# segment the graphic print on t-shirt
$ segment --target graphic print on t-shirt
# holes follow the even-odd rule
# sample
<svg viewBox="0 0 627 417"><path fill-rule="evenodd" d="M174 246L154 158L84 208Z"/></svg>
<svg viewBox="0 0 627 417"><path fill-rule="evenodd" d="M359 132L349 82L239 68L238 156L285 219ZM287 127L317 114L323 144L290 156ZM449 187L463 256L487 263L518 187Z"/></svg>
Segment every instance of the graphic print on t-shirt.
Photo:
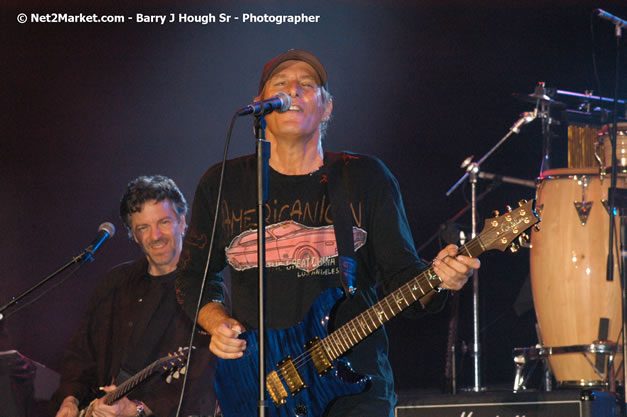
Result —
<svg viewBox="0 0 627 417"><path fill-rule="evenodd" d="M307 272L311 272L327 262L331 258L337 256L338 250L333 226L311 227L303 225L291 220L266 226L265 236L266 240L266 263L267 267L292 266ZM244 232L235 237L225 250L228 263L235 269L239 271L257 267L257 229L252 229ZM355 251L365 244L367 235L366 231L354 225L353 230L353 238Z"/></svg>

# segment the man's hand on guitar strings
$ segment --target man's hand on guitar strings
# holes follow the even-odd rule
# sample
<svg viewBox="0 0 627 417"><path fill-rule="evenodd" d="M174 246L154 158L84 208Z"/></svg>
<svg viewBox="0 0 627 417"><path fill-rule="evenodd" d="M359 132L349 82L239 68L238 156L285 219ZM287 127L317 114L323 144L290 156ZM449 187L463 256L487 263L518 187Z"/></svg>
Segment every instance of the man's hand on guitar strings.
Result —
<svg viewBox="0 0 627 417"><path fill-rule="evenodd" d="M219 324L211 333L210 351L222 359L236 359L242 357L246 347L246 341L237 337L244 331L243 326L233 318L228 318Z"/></svg>
<svg viewBox="0 0 627 417"><path fill-rule="evenodd" d="M441 288L452 290L460 290L466 283L475 270L480 267L480 263L479 259L462 255L458 255L458 250L457 246L450 244L440 251L433 262L433 267L434 271L443 282Z"/></svg>
<svg viewBox="0 0 627 417"><path fill-rule="evenodd" d="M200 310L198 322L211 336L211 340L209 346L209 350L218 357L224 359L236 359L242 357L243 353L246 348L246 341L237 337L245 330L244 326L236 320L228 315L223 305L219 303L211 302L206 305Z"/></svg>

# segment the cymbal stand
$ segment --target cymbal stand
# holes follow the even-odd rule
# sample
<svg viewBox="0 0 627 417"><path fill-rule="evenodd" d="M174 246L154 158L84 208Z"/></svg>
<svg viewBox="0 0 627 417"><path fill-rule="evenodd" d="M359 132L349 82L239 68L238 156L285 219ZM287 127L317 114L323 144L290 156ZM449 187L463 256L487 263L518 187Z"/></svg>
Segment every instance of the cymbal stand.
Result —
<svg viewBox="0 0 627 417"><path fill-rule="evenodd" d="M551 140L552 136L551 126L561 124L558 120L551 118L549 112L550 106L553 101L547 94L544 82L539 82L534 91L533 95L537 98L536 103L536 107L534 111L541 120L543 144L543 153L540 171L541 173L550 169Z"/></svg>
<svg viewBox="0 0 627 417"><path fill-rule="evenodd" d="M480 174L480 165L514 133L518 134L522 126L529 123L538 117L537 106L534 112L526 112L521 114L519 119L512 126L507 134L495 145L477 162L472 162L473 156L466 158L460 168L465 168L466 172L446 193L447 197L451 195L467 178L471 185L471 219L472 221L471 238L476 237L477 233L476 187L477 179ZM481 384L480 359L479 320L479 291L478 272L476 269L473 274L473 338L472 353L474 374L472 391L479 392L482 390Z"/></svg>
<svg viewBox="0 0 627 417"><path fill-rule="evenodd" d="M548 115L548 107L547 103L543 101L541 103L539 100L539 106L541 109L540 114L542 115L541 120L542 131L543 145L543 155L541 164L540 169L540 173L541 173L550 169L551 138L551 131L550 126L552 123L552 119Z"/></svg>

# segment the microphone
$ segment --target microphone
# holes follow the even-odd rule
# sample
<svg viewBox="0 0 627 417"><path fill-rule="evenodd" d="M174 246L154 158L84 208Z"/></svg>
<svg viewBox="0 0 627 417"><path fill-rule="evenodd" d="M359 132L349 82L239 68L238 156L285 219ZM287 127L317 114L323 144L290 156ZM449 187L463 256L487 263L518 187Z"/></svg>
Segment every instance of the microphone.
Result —
<svg viewBox="0 0 627 417"><path fill-rule="evenodd" d="M595 12L596 15L601 18L609 21L618 26L622 28L627 26L627 21L622 19L607 12L601 9L596 9Z"/></svg>
<svg viewBox="0 0 627 417"><path fill-rule="evenodd" d="M283 92L278 92L276 96L266 100L255 102L237 111L237 116L242 116L251 114L254 116L262 116L270 113L276 110L281 113L288 111L291 106L291 97L287 94Z"/></svg>
<svg viewBox="0 0 627 417"><path fill-rule="evenodd" d="M82 256L85 256L85 260L89 259L93 261L93 255L100 247L105 240L115 235L115 227L111 222L106 222L101 224L98 228L98 232L96 237L84 251Z"/></svg>

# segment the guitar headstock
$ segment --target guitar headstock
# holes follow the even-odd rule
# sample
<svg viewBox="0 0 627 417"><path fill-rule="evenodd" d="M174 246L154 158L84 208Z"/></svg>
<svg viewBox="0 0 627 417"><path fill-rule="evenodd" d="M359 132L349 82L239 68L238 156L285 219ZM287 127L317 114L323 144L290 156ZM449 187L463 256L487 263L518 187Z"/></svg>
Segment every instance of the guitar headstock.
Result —
<svg viewBox="0 0 627 417"><path fill-rule="evenodd" d="M186 370L186 365L189 349L188 347L179 347L177 351L171 352L165 357L160 360L161 373L166 376L166 381L168 384L172 382L172 378L177 379L182 375L184 375Z"/></svg>
<svg viewBox="0 0 627 417"><path fill-rule="evenodd" d="M521 200L518 208L514 209L508 208L508 212L499 216L497 211L495 217L486 220L484 227L480 235L482 245L485 251L495 249L503 251L509 246L513 253L520 247L514 241L518 236L521 243L528 241L528 235L523 233L540 221L533 208L534 200L529 201Z"/></svg>

